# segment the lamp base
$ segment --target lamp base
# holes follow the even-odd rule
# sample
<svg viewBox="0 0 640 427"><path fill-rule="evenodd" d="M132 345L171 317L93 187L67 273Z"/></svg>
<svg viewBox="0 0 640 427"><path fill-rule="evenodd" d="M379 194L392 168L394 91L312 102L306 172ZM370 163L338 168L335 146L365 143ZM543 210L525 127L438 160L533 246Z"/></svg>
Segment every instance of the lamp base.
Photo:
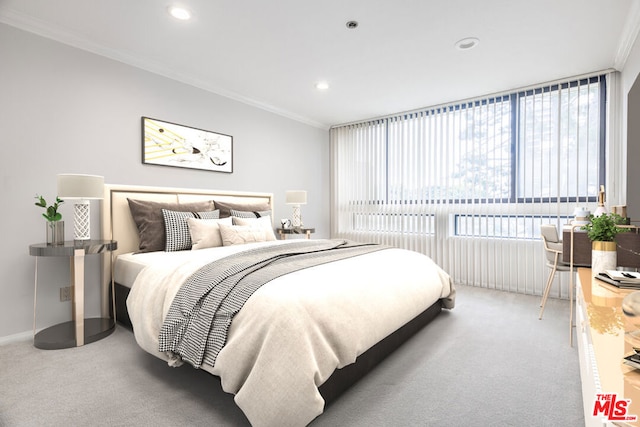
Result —
<svg viewBox="0 0 640 427"><path fill-rule="evenodd" d="M74 204L74 240L90 240L90 206L88 200L82 200Z"/></svg>
<svg viewBox="0 0 640 427"><path fill-rule="evenodd" d="M302 222L301 212L299 204L292 207L294 208L293 209L292 226L295 227L300 227L303 225Z"/></svg>

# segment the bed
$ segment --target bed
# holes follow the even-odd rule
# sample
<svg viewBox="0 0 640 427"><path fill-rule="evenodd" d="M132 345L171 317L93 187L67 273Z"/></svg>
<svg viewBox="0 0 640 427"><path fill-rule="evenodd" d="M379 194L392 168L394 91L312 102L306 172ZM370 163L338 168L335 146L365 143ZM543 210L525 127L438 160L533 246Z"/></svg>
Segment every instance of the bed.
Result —
<svg viewBox="0 0 640 427"><path fill-rule="evenodd" d="M103 262L103 310L114 312L118 322L132 328L139 347L173 366L192 365L220 378L223 389L233 394L236 403L254 426L306 426L347 388L369 371L386 356L439 314L442 308L454 308L455 289L448 275L426 256L410 251L336 239L276 240L273 236L273 195L269 193L235 192L115 185L106 185L102 209L103 236L118 241L118 250ZM165 224L173 224L175 217L180 224L164 229L164 250L148 244L149 230L140 230L140 214L134 207L135 201L156 212L162 205ZM224 244L217 242L202 245L205 228L216 222ZM211 211L235 217L222 220L203 218L209 211L195 213L212 200ZM211 302L202 295L221 293L225 289L223 299ZM185 215L192 241L174 234L184 234ZM172 211L177 205L186 215ZM115 304L109 304L113 292Z"/></svg>

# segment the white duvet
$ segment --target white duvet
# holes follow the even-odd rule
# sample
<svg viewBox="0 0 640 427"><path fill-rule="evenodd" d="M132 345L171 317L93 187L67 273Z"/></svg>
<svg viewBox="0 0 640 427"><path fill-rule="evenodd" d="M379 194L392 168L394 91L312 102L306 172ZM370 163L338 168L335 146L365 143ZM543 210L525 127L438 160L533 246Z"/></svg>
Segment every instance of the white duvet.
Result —
<svg viewBox="0 0 640 427"><path fill-rule="evenodd" d="M220 377L224 391L235 394L235 400L253 426L305 426L321 413L325 404L317 389L335 370L354 362L357 356L413 318L439 299L453 295L454 291L448 275L429 258L415 252L398 249L388 249L291 273L267 283L254 293L234 319L230 329L226 346L220 352L214 367L203 365L203 369ZM164 318L179 287L196 269L212 260L246 249L268 244L287 244L287 240L191 251L193 258L185 262L184 253L174 258L168 253L157 262L144 268L137 277L127 300L127 306L138 344L149 353L166 360L166 356L158 351L158 335Z"/></svg>

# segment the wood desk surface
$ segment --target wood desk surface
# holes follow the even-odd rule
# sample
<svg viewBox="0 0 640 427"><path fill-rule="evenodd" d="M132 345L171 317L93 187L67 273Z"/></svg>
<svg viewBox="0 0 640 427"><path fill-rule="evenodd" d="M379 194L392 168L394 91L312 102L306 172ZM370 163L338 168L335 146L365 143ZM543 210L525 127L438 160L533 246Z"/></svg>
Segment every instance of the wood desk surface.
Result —
<svg viewBox="0 0 640 427"><path fill-rule="evenodd" d="M591 277L591 269L581 267L578 271L581 293L577 297L583 299L590 330L594 358L593 363L597 365L602 394L616 393L619 399L632 399L627 414L636 415L640 418L640 371L622 363L622 357L633 353L633 347L640 347L640 331L637 338L627 335L628 332L638 331L627 319L621 310L622 299L634 290L622 290ZM595 402L585 395L585 407L591 400L591 408L585 408L585 413L592 410ZM640 421L619 423L623 426L640 426ZM577 327L579 340L581 329L585 326L580 323L578 315Z"/></svg>

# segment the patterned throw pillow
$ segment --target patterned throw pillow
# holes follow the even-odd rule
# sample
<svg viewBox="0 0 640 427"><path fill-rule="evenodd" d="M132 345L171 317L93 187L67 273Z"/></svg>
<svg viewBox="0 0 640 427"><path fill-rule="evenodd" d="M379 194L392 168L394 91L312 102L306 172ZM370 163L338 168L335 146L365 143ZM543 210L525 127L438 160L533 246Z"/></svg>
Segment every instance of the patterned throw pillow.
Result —
<svg viewBox="0 0 640 427"><path fill-rule="evenodd" d="M247 202L242 203L222 202L214 200L214 209L220 210L220 218L223 218L231 216L230 210L234 209L233 210L249 212L256 212L271 211L271 206L267 203L245 203Z"/></svg>
<svg viewBox="0 0 640 427"><path fill-rule="evenodd" d="M231 209L230 213L232 217L243 218L258 218L268 216L272 215L270 210L266 211L243 211Z"/></svg>
<svg viewBox="0 0 640 427"><path fill-rule="evenodd" d="M169 252L172 251L186 250L191 249L192 243L187 220L189 218L212 219L218 219L219 215L219 210L204 212L189 212L171 211L166 209L162 209L162 214L164 219L166 239L165 251Z"/></svg>

